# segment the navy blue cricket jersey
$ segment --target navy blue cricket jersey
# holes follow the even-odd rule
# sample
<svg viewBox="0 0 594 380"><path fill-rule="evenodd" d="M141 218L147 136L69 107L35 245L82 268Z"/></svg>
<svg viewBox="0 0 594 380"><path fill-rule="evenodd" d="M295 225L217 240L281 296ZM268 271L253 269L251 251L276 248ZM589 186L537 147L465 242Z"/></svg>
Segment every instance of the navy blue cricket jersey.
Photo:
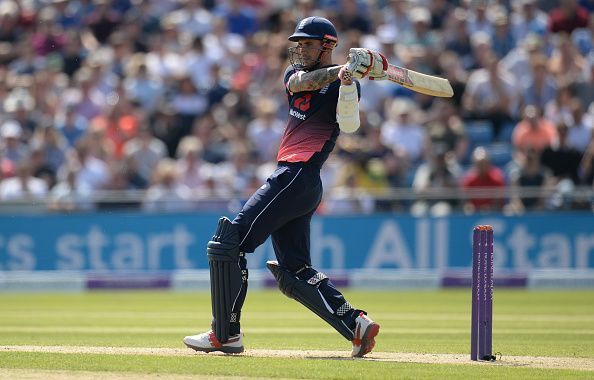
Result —
<svg viewBox="0 0 594 380"><path fill-rule="evenodd" d="M284 82L290 108L288 119L280 145L276 161L283 162L309 162L321 167L333 149L340 130L336 118L336 112L340 83L339 79L317 90L293 93L288 90L288 80L297 70L290 65L285 71ZM360 84L355 80L359 97L360 99Z"/></svg>

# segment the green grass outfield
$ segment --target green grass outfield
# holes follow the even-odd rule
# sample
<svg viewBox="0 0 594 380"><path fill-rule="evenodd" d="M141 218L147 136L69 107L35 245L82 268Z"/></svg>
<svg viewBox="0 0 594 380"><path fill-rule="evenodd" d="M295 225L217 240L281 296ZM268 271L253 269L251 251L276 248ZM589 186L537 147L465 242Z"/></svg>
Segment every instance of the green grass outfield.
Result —
<svg viewBox="0 0 594 380"><path fill-rule="evenodd" d="M349 291L345 293L351 303L366 309L382 325L375 352L367 359L349 359L350 343L303 307L274 290L250 292L243 312L242 325L245 335L246 355L229 356L195 353L182 345L183 336L207 330L210 322L210 293L140 292L94 292L78 294L34 294L20 293L0 294L0 378L40 378L49 379L92 378L189 378L191 374L202 378L235 377L330 379L446 378L459 379L537 378L542 379L577 378L594 378L594 291L554 291L495 290L493 351L501 353L500 361L493 363L473 363L469 359L470 313L470 289L416 292ZM328 351L323 353L295 354L305 350Z"/></svg>

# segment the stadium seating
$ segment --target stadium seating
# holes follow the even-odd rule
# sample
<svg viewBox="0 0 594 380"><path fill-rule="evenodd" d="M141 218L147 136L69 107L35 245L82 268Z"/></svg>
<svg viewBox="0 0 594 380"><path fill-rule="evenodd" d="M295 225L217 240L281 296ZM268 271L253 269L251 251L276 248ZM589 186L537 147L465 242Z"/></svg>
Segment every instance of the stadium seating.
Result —
<svg viewBox="0 0 594 380"><path fill-rule="evenodd" d="M493 127L491 122L487 120L477 120L473 121L465 121L465 133L468 140L468 149L464 158L462 164L469 164L471 161L472 153L476 147L482 146L486 146L492 143L494 139Z"/></svg>
<svg viewBox="0 0 594 380"><path fill-rule="evenodd" d="M504 168L509 162L512 158L513 148L511 144L506 142L496 142L498 143L493 143L487 146L487 150L490 156L491 163L500 168Z"/></svg>

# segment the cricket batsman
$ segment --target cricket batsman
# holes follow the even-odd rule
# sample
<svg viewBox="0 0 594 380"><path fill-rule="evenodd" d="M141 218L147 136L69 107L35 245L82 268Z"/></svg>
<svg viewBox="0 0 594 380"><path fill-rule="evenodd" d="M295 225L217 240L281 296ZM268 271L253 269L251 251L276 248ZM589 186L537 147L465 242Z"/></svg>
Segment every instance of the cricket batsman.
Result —
<svg viewBox="0 0 594 380"><path fill-rule="evenodd" d="M381 80L386 78L387 61L381 54L365 49L350 49L348 61L343 65L332 64L332 52L338 42L337 31L330 21L321 17L308 17L299 22L289 40L297 44L289 49L290 65L285 71L284 83L290 108L286 126L277 157L277 169L246 203L234 220L220 217L215 234L206 246L210 270L212 313L211 330L201 334L184 337L184 343L191 349L206 352L242 353L244 348L240 324L241 310L247 293L248 275L246 264L246 253L251 253L270 236L277 260L268 262L267 266L277 280L280 290L287 296L299 302L325 321L352 344L352 357L362 357L374 348L380 325L372 320L364 310L352 306L337 289L326 275L312 267L310 255L310 225L312 216L321 202L323 190L320 175L320 169L333 149L340 131L351 133L360 128L359 112L360 86L356 80L367 76L372 79Z"/></svg>

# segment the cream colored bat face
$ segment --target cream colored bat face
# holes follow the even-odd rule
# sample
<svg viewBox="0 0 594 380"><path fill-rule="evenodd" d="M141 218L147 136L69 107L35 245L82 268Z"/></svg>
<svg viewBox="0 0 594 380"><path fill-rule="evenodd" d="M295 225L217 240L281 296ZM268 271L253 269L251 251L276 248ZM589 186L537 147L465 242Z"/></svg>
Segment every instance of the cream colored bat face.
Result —
<svg viewBox="0 0 594 380"><path fill-rule="evenodd" d="M406 87L416 92L439 97L453 97L453 90L450 83L447 79L429 75L393 65L390 64L386 71L389 80Z"/></svg>

